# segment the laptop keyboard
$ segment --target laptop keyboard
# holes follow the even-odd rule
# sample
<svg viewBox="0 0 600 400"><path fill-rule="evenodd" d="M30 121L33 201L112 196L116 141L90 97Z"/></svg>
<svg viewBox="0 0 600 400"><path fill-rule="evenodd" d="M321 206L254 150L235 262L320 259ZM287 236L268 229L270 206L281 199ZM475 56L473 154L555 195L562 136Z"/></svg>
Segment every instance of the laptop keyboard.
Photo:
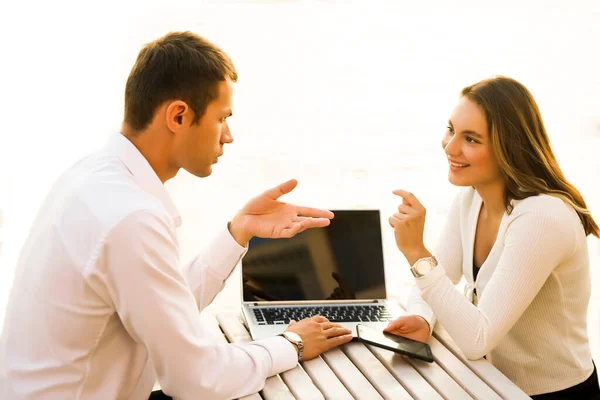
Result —
<svg viewBox="0 0 600 400"><path fill-rule="evenodd" d="M254 308L253 311L258 325L267 325L288 324L292 319L298 321L302 319L316 315L321 315L333 322L385 322L393 320L391 316L384 305L343 305L345 306L311 307L266 307Z"/></svg>

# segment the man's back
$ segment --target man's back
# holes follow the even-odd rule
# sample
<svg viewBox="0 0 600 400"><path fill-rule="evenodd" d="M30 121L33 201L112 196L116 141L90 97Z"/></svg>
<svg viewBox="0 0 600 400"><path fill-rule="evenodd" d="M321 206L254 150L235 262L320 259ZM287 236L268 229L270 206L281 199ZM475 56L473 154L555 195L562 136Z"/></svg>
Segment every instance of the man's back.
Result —
<svg viewBox="0 0 600 400"><path fill-rule="evenodd" d="M149 365L147 351L141 344L136 343L124 328L115 310L102 268L102 250L106 236L123 219L137 210L150 210L170 221L168 212L159 200L144 189L128 169L112 148L104 150L77 163L58 180L42 206L20 256L7 313L1 353L4 359L6 377L12 386L11 398L90 398L100 393L107 398L145 398L153 385L154 375ZM118 141L127 140L119 136Z"/></svg>

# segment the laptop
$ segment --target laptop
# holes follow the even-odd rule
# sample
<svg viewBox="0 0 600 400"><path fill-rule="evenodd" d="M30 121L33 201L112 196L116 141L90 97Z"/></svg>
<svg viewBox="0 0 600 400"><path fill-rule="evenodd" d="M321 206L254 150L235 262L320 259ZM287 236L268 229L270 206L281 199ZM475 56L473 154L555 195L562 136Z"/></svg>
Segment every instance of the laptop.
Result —
<svg viewBox="0 0 600 400"><path fill-rule="evenodd" d="M284 331L292 319L296 321L319 314L350 329L356 337L356 324L365 324L381 330L395 317L402 314L398 306L387 301L383 257L380 210L333 210L335 217L328 227L310 229L288 239L274 239L254 238L250 241L248 252L242 260L242 312L252 337L256 340L272 336Z"/></svg>

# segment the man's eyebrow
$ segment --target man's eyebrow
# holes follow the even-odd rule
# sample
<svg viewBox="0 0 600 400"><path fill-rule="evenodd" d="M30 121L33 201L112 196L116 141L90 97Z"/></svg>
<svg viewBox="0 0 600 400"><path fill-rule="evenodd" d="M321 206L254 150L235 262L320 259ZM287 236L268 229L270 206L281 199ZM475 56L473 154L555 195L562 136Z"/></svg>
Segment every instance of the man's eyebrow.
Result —
<svg viewBox="0 0 600 400"><path fill-rule="evenodd" d="M471 130L464 130L460 133L467 134L469 134L481 139L483 139L483 135L482 135L475 131ZM450 127L454 129L454 127L450 119L449 121L448 119L448 123Z"/></svg>

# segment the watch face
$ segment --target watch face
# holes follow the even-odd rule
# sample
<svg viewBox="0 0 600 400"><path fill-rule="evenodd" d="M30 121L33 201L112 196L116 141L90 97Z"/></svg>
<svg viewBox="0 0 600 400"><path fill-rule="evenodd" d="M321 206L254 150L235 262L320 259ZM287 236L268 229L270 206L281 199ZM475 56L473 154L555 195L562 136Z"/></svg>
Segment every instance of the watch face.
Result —
<svg viewBox="0 0 600 400"><path fill-rule="evenodd" d="M284 333L289 339L295 342L302 342L302 340L300 336L296 333L294 332L290 332L288 331Z"/></svg>
<svg viewBox="0 0 600 400"><path fill-rule="evenodd" d="M432 266L428 261L424 260L420 260L417 264L415 269L416 269L419 274L423 275L429 272L432 268Z"/></svg>

